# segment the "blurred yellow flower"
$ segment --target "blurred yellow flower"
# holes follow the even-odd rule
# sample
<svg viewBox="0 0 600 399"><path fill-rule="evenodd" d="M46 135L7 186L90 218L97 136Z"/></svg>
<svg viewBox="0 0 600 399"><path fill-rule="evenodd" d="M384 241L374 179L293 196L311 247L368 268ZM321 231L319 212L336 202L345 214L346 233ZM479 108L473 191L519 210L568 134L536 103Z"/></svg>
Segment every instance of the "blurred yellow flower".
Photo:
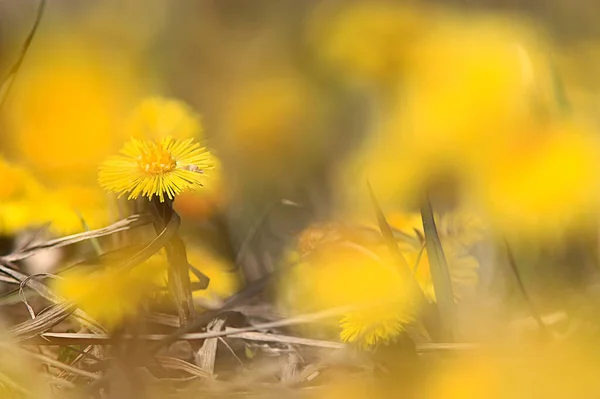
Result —
<svg viewBox="0 0 600 399"><path fill-rule="evenodd" d="M239 291L242 287L242 281L240 271L231 263L197 246L188 247L188 262L211 279L207 289L193 290L193 298L202 298L211 301L222 301ZM199 280L194 273L190 271L190 277L192 285Z"/></svg>
<svg viewBox="0 0 600 399"><path fill-rule="evenodd" d="M324 224L314 224L307 227L299 234L297 241L297 249L298 253L301 258L308 256L315 251L327 245L340 242L348 238L348 229L339 223L326 223Z"/></svg>
<svg viewBox="0 0 600 399"><path fill-rule="evenodd" d="M178 194L188 189L192 189L196 186L201 186L206 179L206 172L214 168L213 156L207 149L194 142L194 138L179 140L168 137L159 141L141 141L134 138L127 141L120 155L110 157L99 168L98 180L104 188L121 196L128 192L128 199L134 199L142 195L152 199L155 195L164 203L165 195L172 200Z"/></svg>
<svg viewBox="0 0 600 399"><path fill-rule="evenodd" d="M381 122L374 130L363 147L347 161L340 180L342 199L350 209L369 215L370 201L365 182L370 182L383 207L419 203L424 191L441 191L462 200L471 183L472 173L492 154L516 139L524 129L550 119L557 109L554 98L551 94L552 81L549 63L545 56L547 45L525 25L511 26L512 21L490 21L485 18L449 18L420 37L407 56L407 63L403 73L403 80Z"/></svg>
<svg viewBox="0 0 600 399"><path fill-rule="evenodd" d="M421 33L427 30L430 22L425 13L417 7L382 1L345 3L340 10L333 10L330 4L325 4L317 8L309 27L310 41L321 60L340 73L352 78L356 78L371 83L390 83L392 79L397 78L404 63L408 48L413 45Z"/></svg>
<svg viewBox="0 0 600 399"><path fill-rule="evenodd" d="M253 79L239 85L225 102L222 115L224 130L222 146L226 151L231 165L244 176L248 173L253 180L282 178L289 179L290 175L304 172L312 165L323 149L323 142L327 135L317 129L323 104L322 100L308 82L295 72L279 70L265 77L263 73Z"/></svg>
<svg viewBox="0 0 600 399"><path fill-rule="evenodd" d="M31 173L24 168L9 162L5 159L0 157L0 180L2 183L0 186L0 201L4 201L14 199L39 195L43 192L43 186L35 179Z"/></svg>
<svg viewBox="0 0 600 399"><path fill-rule="evenodd" d="M0 180L2 183L0 186L0 231L5 234L14 234L21 230L43 223L38 216L41 205L46 198L46 190L27 170L0 157Z"/></svg>
<svg viewBox="0 0 600 399"><path fill-rule="evenodd" d="M53 279L53 287L59 295L69 300L73 300L78 307L102 324L109 328L114 328L123 322L126 318L135 316L139 310L152 296L153 292L161 286L165 265L163 259L158 256L154 256L141 264L131 269L125 270L113 265L101 264L78 265L62 274L62 278Z"/></svg>
<svg viewBox="0 0 600 399"><path fill-rule="evenodd" d="M310 312L339 307L353 307L338 318L341 339L363 348L368 348L394 341L407 325L416 318L418 308L411 283L403 278L384 250L379 253L347 241L325 245L309 254L307 258L291 270L281 289L283 303L296 313Z"/></svg>
<svg viewBox="0 0 600 399"><path fill-rule="evenodd" d="M442 245L449 271L455 300L460 300L466 291L474 289L479 282L479 264L476 258L468 254L458 241L449 239L443 239ZM427 299L432 302L436 302L436 297L431 274L428 255L426 248L418 248L408 245L402 245L402 252L413 271L415 278L421 287Z"/></svg>
<svg viewBox="0 0 600 399"><path fill-rule="evenodd" d="M419 318L419 302L422 297L415 289L420 289L428 301L435 303L436 299L427 251L424 244L424 235L420 214L393 212L388 220L392 228L402 233L397 237L398 247L408 265L409 270L401 270L403 266L393 260L379 230L362 225L343 225L339 223L314 224L306 228L299 236L296 250L288 254L287 259L293 266L280 287L280 298L284 307L296 313L304 313L344 306L353 306L353 310L343 315L339 320L341 329L340 336L344 341L353 343L362 348L368 348L394 341L406 326ZM448 266L454 293L457 301L476 287L479 281L479 262L470 253L471 248L482 239L482 228L477 218L464 212L456 214L449 213L437 218L441 228L439 232ZM323 326L331 328L330 324L323 322Z"/></svg>
<svg viewBox="0 0 600 399"><path fill-rule="evenodd" d="M106 195L101 189L84 186L65 185L49 192L42 202L43 206L40 211L46 222L50 222L50 230L59 235L73 234L85 230L84 222L88 229L97 229L105 226L111 223L110 213L112 205Z"/></svg>
<svg viewBox="0 0 600 399"><path fill-rule="evenodd" d="M51 35L37 39L19 72L19 78L7 104L8 133L3 138L6 149L47 182L91 184L94 180L97 165L107 156L118 149L120 141L118 125L123 121L123 110L128 108L134 89L134 80L122 68L119 59L92 46L83 39Z"/></svg>
<svg viewBox="0 0 600 399"><path fill-rule="evenodd" d="M0 360L0 397L8 399L50 399L53 395L51 386L48 382L47 375L40 370L39 364L33 361L31 355L26 352L27 350L12 340L8 335L3 334L0 349L2 356Z"/></svg>
<svg viewBox="0 0 600 399"><path fill-rule="evenodd" d="M129 120L126 125L125 131L128 135L140 140L161 140L168 136L174 137L176 139L184 139L193 138L200 140L203 132L200 117L185 103L176 99L165 98L156 96L144 99L133 112Z"/></svg>
<svg viewBox="0 0 600 399"><path fill-rule="evenodd" d="M38 227L42 222L35 211L40 208L40 203L32 199L21 199L13 201L3 202L0 205L0 230L3 234L12 235L31 227Z"/></svg>
<svg viewBox="0 0 600 399"><path fill-rule="evenodd" d="M460 355L451 359L445 359L434 371L430 383L423 387L422 397L434 399L443 398L453 399L486 398L499 399L508 398L559 399L567 397L585 397L590 398L600 396L600 384L598 384L597 374L600 368L597 357L592 355L597 348L593 345L569 342L550 345L508 347L504 345L501 353L497 350L479 351L468 355Z"/></svg>
<svg viewBox="0 0 600 399"><path fill-rule="evenodd" d="M600 181L596 172L600 167L600 143L595 135L584 128L567 122L550 128L533 140L524 141L506 152L500 151L480 169L479 187L485 208L494 227L509 235L532 234L538 237L552 236L557 233L575 228L588 226L596 221L600 204Z"/></svg>
<svg viewBox="0 0 600 399"><path fill-rule="evenodd" d="M404 301L392 301L384 304L376 304L370 305L366 308L353 311L346 314L340 319L340 325L341 329L340 336L341 340L345 342L356 344L360 347L366 349L375 347L381 344L386 344L394 341L398 336L400 332L404 331L405 327L415 321L416 317L408 313L402 314L395 308L400 305L402 306Z"/></svg>

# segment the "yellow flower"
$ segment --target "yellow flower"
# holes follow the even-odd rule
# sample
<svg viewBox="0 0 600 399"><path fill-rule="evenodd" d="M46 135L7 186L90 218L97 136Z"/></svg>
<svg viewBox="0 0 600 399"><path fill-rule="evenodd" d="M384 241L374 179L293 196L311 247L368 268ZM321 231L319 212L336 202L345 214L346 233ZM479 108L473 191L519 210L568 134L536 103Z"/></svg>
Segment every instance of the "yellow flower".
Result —
<svg viewBox="0 0 600 399"><path fill-rule="evenodd" d="M44 188L27 170L0 158L0 189L0 231L5 234L13 234L26 228L39 225L43 223L38 216L40 211L43 207L42 204L46 197L46 192Z"/></svg>
<svg viewBox="0 0 600 399"><path fill-rule="evenodd" d="M29 197L41 194L43 191L43 187L33 176L29 171L19 166L9 162L0 156L0 181L3 181L0 185L0 201Z"/></svg>
<svg viewBox="0 0 600 399"><path fill-rule="evenodd" d="M242 282L239 270L231 263L201 248L195 246L188 248L188 262L211 279L207 289L199 290L193 290L193 297L221 301L236 293L242 288ZM192 285L199 280L194 273L190 271L190 277Z"/></svg>
<svg viewBox="0 0 600 399"><path fill-rule="evenodd" d="M165 265L163 259L157 255L129 270L122 270L118 267L106 264L80 265L65 272L61 278L53 280L53 287L59 295L69 300L75 301L76 305L93 318L109 328L116 327L128 317L133 317L144 304L151 298L154 291L160 287L164 274Z"/></svg>
<svg viewBox="0 0 600 399"><path fill-rule="evenodd" d="M97 165L106 157L118 149L121 139L119 126L123 119L122 110L128 108L133 95L135 81L121 68L123 60L90 45L89 41L54 35L50 35L35 44L19 72L20 77L7 104L9 110L6 114L11 133L3 136L3 143L11 153L47 182L93 184Z"/></svg>
<svg viewBox="0 0 600 399"><path fill-rule="evenodd" d="M471 181L472 173L492 154L515 139L525 127L549 118L556 107L548 93L551 82L549 64L541 54L545 53L545 45L524 27L516 30L504 22L487 24L487 19L460 20L443 23L420 38L409 53L401 87L391 98L393 102L360 151L350 158L340 181L343 202L350 202L347 206L369 215L370 201L365 182L369 181L382 205L413 204L421 199L424 191L441 191L461 199Z"/></svg>
<svg viewBox="0 0 600 399"><path fill-rule="evenodd" d="M193 138L200 139L203 132L199 116L186 104L180 100L158 97L151 97L142 101L132 114L126 126L125 130L127 134L140 140L159 140L169 136L179 139L184 139Z"/></svg>
<svg viewBox="0 0 600 399"><path fill-rule="evenodd" d="M355 344L364 349L372 348L382 344L387 344L394 341L407 325L411 324L415 320L415 316L408 313L398 312L397 306L407 306L401 301L392 301L384 304L374 304L364 309L358 309L343 316L340 320L340 326L341 328L340 337L342 341Z"/></svg>
<svg viewBox="0 0 600 399"><path fill-rule="evenodd" d="M328 223L324 224L314 224L304 229L299 236L297 246L298 254L301 258L309 255L316 250L322 247L336 242L340 242L348 238L347 230L340 223Z"/></svg>
<svg viewBox="0 0 600 399"><path fill-rule="evenodd" d="M332 12L330 4L318 7L309 29L311 35L310 40L321 59L343 74L372 83L388 82L398 76L408 49L419 35L427 29L428 21L423 13L415 7L403 6L389 2L374 1L370 2L360 2L345 6L340 10Z"/></svg>
<svg viewBox="0 0 600 399"><path fill-rule="evenodd" d="M170 137L157 141L141 141L134 138L129 140L121 151L121 155L114 156L108 159L100 166L98 179L101 185L109 191L117 193L121 196L128 192L128 199L134 199L142 195L152 199L155 195L164 203L165 195L172 200L178 194L188 189L192 189L196 186L201 186L206 177L206 171L213 169L214 163L212 155L206 148L202 147L192 139L177 140Z"/></svg>
<svg viewBox="0 0 600 399"><path fill-rule="evenodd" d="M2 354L0 361L0 397L8 399L50 399L52 396L52 387L48 382L47 375L40 370L39 363L35 362L26 349L14 342L8 334L3 333L1 339L0 350Z"/></svg>
<svg viewBox="0 0 600 399"><path fill-rule="evenodd" d="M272 181L279 179L289 180L291 176L308 171L325 149L324 143L328 136L323 132L321 112L326 104L314 87L296 72L281 68L267 76L261 75L240 84L224 104L221 119L227 133L222 138L222 144L229 156L229 163L240 176L240 180L253 182L257 179Z"/></svg>
<svg viewBox="0 0 600 399"><path fill-rule="evenodd" d="M60 235L73 234L85 230L84 221L89 229L97 229L105 226L111 222L110 214L111 208L111 204L105 193L97 188L91 188L84 186L62 186L55 190L48 192L41 202L43 205L39 211L43 220L51 223L50 230Z"/></svg>
<svg viewBox="0 0 600 399"><path fill-rule="evenodd" d="M479 281L479 263L475 257L470 254L472 247L482 240L484 234L482 223L478 218L471 214L463 211L455 211L436 217L436 225L448 267L455 299L459 301L467 290L475 288ZM432 302L436 300L434 287L430 269L428 254L424 241L425 236L420 215L413 213L394 212L389 216L388 221L392 227L400 228L404 232L409 234L409 238L399 237L399 248L412 270L414 276L428 300ZM412 233L406 229L412 229Z"/></svg>
<svg viewBox="0 0 600 399"><path fill-rule="evenodd" d="M600 204L600 183L596 171L600 169L600 143L593 133L573 124L564 124L550 128L534 138L506 151L499 151L489 163L480 168L479 191L486 210L494 227L504 233L511 235L525 234L530 236L547 237L576 228L583 227L595 222Z"/></svg>
<svg viewBox="0 0 600 399"><path fill-rule="evenodd" d="M448 358L432 371L427 386L422 387L421 397L431 399L443 398L454 399L489 398L494 399L513 398L558 399L568 397L599 397L600 387L597 376L600 365L595 355L597 346L594 342L578 342L571 339L564 342L555 342L551 345L496 345L502 349L489 349L458 355L452 359Z"/></svg>
<svg viewBox="0 0 600 399"><path fill-rule="evenodd" d="M281 288L283 303L295 313L311 312L333 308L350 306L351 308L337 318L335 324L325 321L323 326L339 330L340 338L363 348L367 348L394 341L409 323L417 317L417 307L411 283L404 278L386 252L386 248L376 252L370 249L348 241L326 244L309 254L306 260L293 268Z"/></svg>
<svg viewBox="0 0 600 399"><path fill-rule="evenodd" d="M479 264L476 258L471 255L455 240L446 239L441 242L448 267L455 300L459 300L463 297L465 292L476 287L479 282ZM436 297L432 279L428 255L426 248L417 248L407 245L402 247L402 252L409 265L413 270L415 278L421 287L427 299L432 302L436 302Z"/></svg>

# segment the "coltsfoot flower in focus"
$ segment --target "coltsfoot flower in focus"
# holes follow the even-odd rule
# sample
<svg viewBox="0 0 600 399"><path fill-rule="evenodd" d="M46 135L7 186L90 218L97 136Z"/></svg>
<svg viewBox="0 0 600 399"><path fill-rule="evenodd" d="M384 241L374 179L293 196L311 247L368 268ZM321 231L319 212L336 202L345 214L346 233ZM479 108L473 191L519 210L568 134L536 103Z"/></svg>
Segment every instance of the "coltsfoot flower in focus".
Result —
<svg viewBox="0 0 600 399"><path fill-rule="evenodd" d="M213 156L205 147L201 147L199 143L195 143L193 138L180 140L169 137L159 141L142 141L132 138L126 143L120 154L109 158L99 168L99 182L106 190L116 193L121 196L127 193L130 200L135 199L142 195L151 199L156 195L163 203L166 197L171 200L178 194L186 190L199 186L206 180L206 172L212 170L215 164Z"/></svg>
<svg viewBox="0 0 600 399"><path fill-rule="evenodd" d="M133 112L129 120L125 130L131 136L141 140L146 139L158 140L170 136L179 139L195 138L199 139L202 132L202 127L199 116L184 102L174 99L159 97L157 96L144 99Z"/></svg>

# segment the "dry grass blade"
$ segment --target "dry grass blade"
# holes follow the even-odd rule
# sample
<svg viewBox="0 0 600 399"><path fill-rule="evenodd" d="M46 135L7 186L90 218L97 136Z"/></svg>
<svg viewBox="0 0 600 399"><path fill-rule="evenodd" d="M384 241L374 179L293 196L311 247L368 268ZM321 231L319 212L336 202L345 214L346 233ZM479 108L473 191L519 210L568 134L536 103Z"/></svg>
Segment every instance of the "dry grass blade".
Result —
<svg viewBox="0 0 600 399"><path fill-rule="evenodd" d="M212 374L197 366L183 360L171 357L160 356L156 356L155 359L160 366L167 369L172 369L186 372L200 378L212 379Z"/></svg>
<svg viewBox="0 0 600 399"><path fill-rule="evenodd" d="M8 97L8 94L16 78L18 72L28 50L36 33L42 18L46 4L46 0L41 0L39 3L36 14L36 18L32 27L22 46L19 56L8 72L6 76L2 81L2 85L0 87L0 110Z"/></svg>
<svg viewBox="0 0 600 399"><path fill-rule="evenodd" d="M238 329L229 327L223 331L230 339L242 339L250 341L267 342L323 348L326 349L347 349L348 345L338 342L310 339L284 335L251 331L242 332ZM57 345L61 346L70 345L103 345L112 344L113 340L107 334L71 333L44 333L40 335L44 340L35 339L30 342L39 345ZM479 345L474 343L418 343L416 350L420 352L447 351L464 350L471 350L479 348ZM206 339L206 333L190 333L180 337L181 339L190 341ZM135 339L152 341L165 339L166 335L156 334L153 335L146 335L136 336ZM122 336L122 340L134 339L132 336Z"/></svg>
<svg viewBox="0 0 600 399"><path fill-rule="evenodd" d="M37 336L48 330L66 319L76 309L73 302L65 302L55 305L46 312L39 315L34 319L28 320L13 327L8 331L14 341L23 341Z"/></svg>
<svg viewBox="0 0 600 399"><path fill-rule="evenodd" d="M121 269L131 268L146 260L156 253L169 242L180 226L181 220L178 215L174 212L169 221L162 231L158 234L156 238L145 247L122 264L120 266Z"/></svg>
<svg viewBox="0 0 600 399"><path fill-rule="evenodd" d="M298 353L294 349L291 345L288 345L289 352L285 358L284 356L284 363L282 368L281 379L282 384L289 385L294 384L297 378L301 366L302 360Z"/></svg>
<svg viewBox="0 0 600 399"><path fill-rule="evenodd" d="M195 357L196 365L207 372L212 376L214 373L214 368L218 344L218 338L212 338L204 341L201 348L197 352ZM207 328L207 332L222 331L225 325L225 319L221 318L217 318L210 323Z"/></svg>
<svg viewBox="0 0 600 399"><path fill-rule="evenodd" d="M454 339L455 331L456 314L453 291L449 269L446 260L435 222L433 212L430 201L426 198L421 208L421 214L425 236L426 247L429 259L430 270L439 311L440 315L442 335L443 339L452 342Z"/></svg>
<svg viewBox="0 0 600 399"><path fill-rule="evenodd" d="M256 234L274 208L278 201L273 202L269 203L265 209L260 215L252 226L251 226L243 240L237 253L235 262L236 266L240 266L244 257L248 251L253 238L257 235Z"/></svg>
<svg viewBox="0 0 600 399"><path fill-rule="evenodd" d="M39 244L33 245L21 251L0 257L0 263L6 264L16 262L30 257L42 250L53 248L58 248L67 246L91 239L110 235L122 231L128 230L150 223L150 219L144 215L132 215L132 216L114 223L106 227L100 229L88 231L47 241Z"/></svg>
<svg viewBox="0 0 600 399"><path fill-rule="evenodd" d="M69 314L73 313L81 323L95 333L103 333L104 329L83 312L74 308L74 304L54 294L46 285L35 280L24 274L6 266L0 265L0 272L4 273L22 282L27 282L27 286L34 290L43 297L58 305L49 312L33 319L20 324L11 330L17 340L24 340L46 331L66 318ZM159 250L171 237L173 233L177 231L181 220L177 217L172 217L165 229L152 242L121 265L122 268L131 268L147 259ZM120 221L128 223L122 223L118 222L110 226L117 226L117 231L125 226L129 226L134 222L140 220L140 215ZM110 231L110 227L76 235L79 241L81 235L89 237L89 233Z"/></svg>
<svg viewBox="0 0 600 399"><path fill-rule="evenodd" d="M29 320L14 327L14 332L19 339L27 339L32 331L44 332L66 318L69 314L73 313L81 323L96 333L101 333L105 330L90 317L82 311L78 309L72 309L73 305L72 303L67 304L65 299L55 294L44 284L34 279L27 275L7 266L0 264L0 272L10 276L24 285L32 289L41 296L51 302L57 305L49 314L44 314L33 320ZM54 312L60 312L61 308L67 313L63 315L54 314Z"/></svg>
<svg viewBox="0 0 600 399"><path fill-rule="evenodd" d="M247 339L245 340L278 343L286 344L306 346L323 348L334 349L342 349L347 348L347 345L339 342L321 340L317 340L284 335L258 332L247 332L243 333L238 333L231 338ZM236 330L231 328L227 328L226 331Z"/></svg>
<svg viewBox="0 0 600 399"><path fill-rule="evenodd" d="M32 357L44 363L56 368L67 371L70 373L84 377L94 380L98 380L102 377L100 376L81 369L76 368L58 361L47 356L41 354L25 351L23 351Z"/></svg>
<svg viewBox="0 0 600 399"><path fill-rule="evenodd" d="M207 311L202 314L197 316L194 322L180 328L169 335L159 342L157 344L151 351L153 353L157 351L164 346L168 345L176 341L184 334L195 331L203 327L213 319L223 312L229 310L233 309L239 305L246 303L250 299L262 292L265 287L272 277L274 273L271 273L249 284L241 291L227 299L222 306L217 309Z"/></svg>

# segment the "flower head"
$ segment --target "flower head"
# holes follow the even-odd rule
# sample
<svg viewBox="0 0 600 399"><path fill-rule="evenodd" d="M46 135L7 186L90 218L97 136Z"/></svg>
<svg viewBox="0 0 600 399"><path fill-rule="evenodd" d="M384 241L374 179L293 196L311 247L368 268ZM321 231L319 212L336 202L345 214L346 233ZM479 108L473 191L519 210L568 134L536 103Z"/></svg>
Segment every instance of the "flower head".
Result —
<svg viewBox="0 0 600 399"><path fill-rule="evenodd" d="M418 318L418 302L410 282L396 267L385 248L368 248L349 241L324 244L310 252L305 260L293 268L288 279L283 283L282 296L283 304L294 312L301 313L317 311L340 307L349 307L340 317L330 321L326 321L318 327L327 327L331 332L336 331L342 340L365 349L392 342L404 331L405 327Z"/></svg>
<svg viewBox="0 0 600 399"><path fill-rule="evenodd" d="M166 195L171 200L178 194L197 185L201 185L205 178L205 171L215 168L212 155L206 148L202 147L192 139L177 140L171 137L158 141L142 141L132 138L127 142L119 155L107 159L100 167L98 179L101 185L108 190L122 195L128 193L128 199L135 199L141 195L146 196L150 199L157 195L163 203Z"/></svg>
<svg viewBox="0 0 600 399"><path fill-rule="evenodd" d="M342 341L356 344L361 348L365 349L375 347L379 344L386 344L394 341L398 336L400 332L404 331L405 326L414 322L415 316L404 312L400 312L395 308L403 302L394 301L385 304L372 306L368 308L356 310L345 315L340 320L340 326L341 328L340 337Z"/></svg>

